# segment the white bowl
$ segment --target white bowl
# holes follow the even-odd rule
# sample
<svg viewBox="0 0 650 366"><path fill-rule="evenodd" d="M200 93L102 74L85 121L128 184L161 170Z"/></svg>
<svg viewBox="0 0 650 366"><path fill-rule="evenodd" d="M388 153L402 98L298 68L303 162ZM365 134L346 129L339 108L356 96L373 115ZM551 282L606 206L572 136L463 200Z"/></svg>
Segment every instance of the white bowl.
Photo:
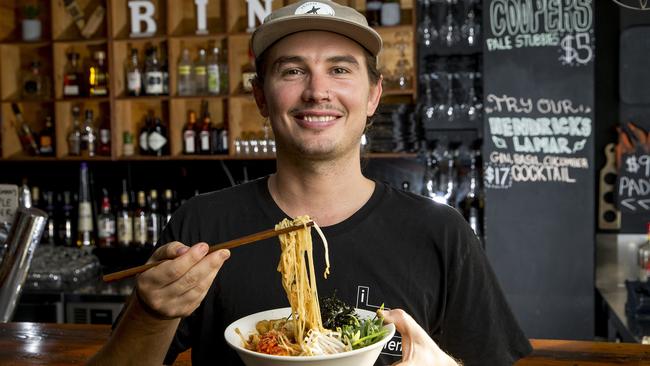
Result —
<svg viewBox="0 0 650 366"><path fill-rule="evenodd" d="M314 356L284 356L270 355L245 349L242 344L241 338L235 333L237 327L245 337L255 332L255 327L258 321L285 318L291 314L291 309L288 307L260 312L242 318L229 325L224 332L225 339L232 348L236 350L240 357L247 366L280 366L292 363L308 366L372 366L378 358L384 346L393 336L395 332L394 324L388 324L384 326L389 332L384 338L373 344L363 348L337 354ZM372 318L376 313L361 309L354 309L361 318Z"/></svg>

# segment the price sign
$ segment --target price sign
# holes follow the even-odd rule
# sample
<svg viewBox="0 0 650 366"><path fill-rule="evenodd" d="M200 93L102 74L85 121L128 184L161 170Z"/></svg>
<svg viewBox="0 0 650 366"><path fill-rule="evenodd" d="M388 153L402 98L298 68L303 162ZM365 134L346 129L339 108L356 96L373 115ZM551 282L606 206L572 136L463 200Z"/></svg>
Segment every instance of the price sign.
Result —
<svg viewBox="0 0 650 366"><path fill-rule="evenodd" d="M623 160L622 171L618 178L617 185L618 203L622 212L635 213L650 212L650 155L639 151L634 154L624 155Z"/></svg>
<svg viewBox="0 0 650 366"><path fill-rule="evenodd" d="M503 189L511 187L512 183L511 166L504 164L492 164L488 163L485 168L484 179L484 183L485 187L497 189Z"/></svg>
<svg viewBox="0 0 650 366"><path fill-rule="evenodd" d="M14 215L18 206L18 186L14 185L0 185L0 222L13 222Z"/></svg>

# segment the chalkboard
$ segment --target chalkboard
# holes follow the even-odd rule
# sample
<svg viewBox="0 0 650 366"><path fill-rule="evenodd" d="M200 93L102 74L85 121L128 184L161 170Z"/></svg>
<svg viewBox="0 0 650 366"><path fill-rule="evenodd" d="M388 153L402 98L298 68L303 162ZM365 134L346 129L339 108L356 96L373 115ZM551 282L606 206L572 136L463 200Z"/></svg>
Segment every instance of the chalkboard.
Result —
<svg viewBox="0 0 650 366"><path fill-rule="evenodd" d="M650 222L650 153L639 149L636 153L624 155L622 161L623 165L620 169L620 173L617 180L617 199L618 205L622 213L627 213L635 215L644 215Z"/></svg>
<svg viewBox="0 0 650 366"><path fill-rule="evenodd" d="M484 2L484 93L485 97L484 142L486 250L503 288L527 336L537 338L592 339L594 334L594 282L593 278L595 201L594 137L594 14L592 1L588 0L489 0Z"/></svg>

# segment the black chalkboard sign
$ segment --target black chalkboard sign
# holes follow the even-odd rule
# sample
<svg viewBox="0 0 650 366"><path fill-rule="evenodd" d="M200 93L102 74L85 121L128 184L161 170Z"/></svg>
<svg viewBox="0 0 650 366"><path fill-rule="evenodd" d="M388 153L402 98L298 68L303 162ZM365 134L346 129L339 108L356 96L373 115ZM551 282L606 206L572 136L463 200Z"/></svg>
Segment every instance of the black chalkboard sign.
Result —
<svg viewBox="0 0 650 366"><path fill-rule="evenodd" d="M623 214L644 215L650 222L650 153L639 148L634 154L627 154L623 155L622 164L617 181L617 198L618 206Z"/></svg>
<svg viewBox="0 0 650 366"><path fill-rule="evenodd" d="M486 196L486 251L516 315L528 336L538 338L589 339L593 337L594 300L593 295L595 178L594 161L594 64L593 5L591 0L540 1L520 0L492 0L484 2L484 93L485 97L484 144L484 160Z"/></svg>

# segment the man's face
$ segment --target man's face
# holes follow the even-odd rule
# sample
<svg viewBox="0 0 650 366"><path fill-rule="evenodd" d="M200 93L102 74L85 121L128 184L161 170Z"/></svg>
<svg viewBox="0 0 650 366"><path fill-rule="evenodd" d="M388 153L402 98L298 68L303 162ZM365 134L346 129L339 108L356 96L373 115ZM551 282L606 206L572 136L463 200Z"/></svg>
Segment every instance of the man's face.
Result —
<svg viewBox="0 0 650 366"><path fill-rule="evenodd" d="M330 32L310 31L296 33L281 39L269 49L266 60L267 66L263 91L256 87L255 96L262 115L269 118L274 131L279 151L299 155L309 159L327 160L352 153L358 153L360 141L368 117L374 113L381 95L381 83L370 85L364 51L359 44L343 36Z"/></svg>

